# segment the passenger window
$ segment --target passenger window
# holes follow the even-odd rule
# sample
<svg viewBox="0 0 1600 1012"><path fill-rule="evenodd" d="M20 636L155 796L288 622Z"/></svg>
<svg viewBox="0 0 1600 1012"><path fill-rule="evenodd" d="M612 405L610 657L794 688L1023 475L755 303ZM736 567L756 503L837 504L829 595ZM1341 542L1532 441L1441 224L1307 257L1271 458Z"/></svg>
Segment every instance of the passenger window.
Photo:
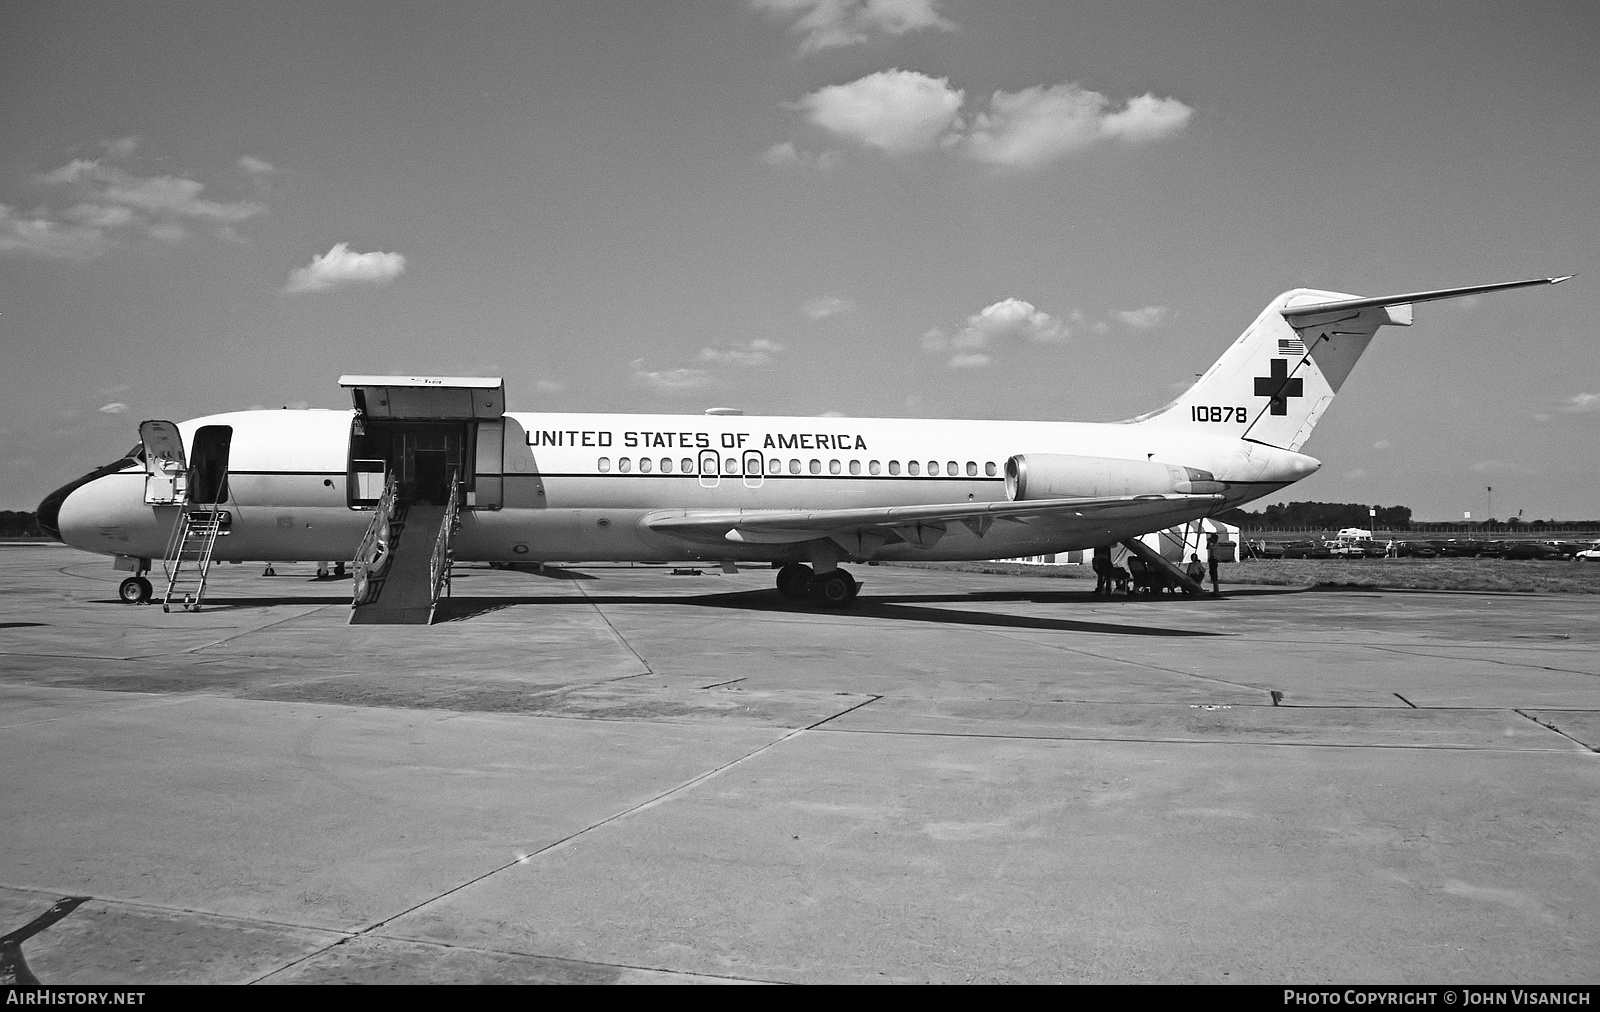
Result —
<svg viewBox="0 0 1600 1012"><path fill-rule="evenodd" d="M618 459L618 470L621 472L626 473L631 470L631 459L628 457L623 457Z"/></svg>
<svg viewBox="0 0 1600 1012"><path fill-rule="evenodd" d="M979 472L977 463L969 460L966 464L966 472L968 476L973 477L977 476Z"/></svg>
<svg viewBox="0 0 1600 1012"><path fill-rule="evenodd" d="M642 458L639 462L639 469L641 473L650 473L653 466L651 459L647 458Z"/></svg>
<svg viewBox="0 0 1600 1012"><path fill-rule="evenodd" d="M946 474L953 476L959 476L960 472L958 461L949 461L946 466Z"/></svg>
<svg viewBox="0 0 1600 1012"><path fill-rule="evenodd" d="M611 462L609 457L600 457L598 460L598 470L602 473L608 473L611 469Z"/></svg>
<svg viewBox="0 0 1600 1012"><path fill-rule="evenodd" d="M890 460L888 467L890 475L898 475L901 469L900 462L896 460Z"/></svg>
<svg viewBox="0 0 1600 1012"><path fill-rule="evenodd" d="M695 471L693 458L682 458L680 462L680 468L683 473L690 474Z"/></svg>
<svg viewBox="0 0 1600 1012"><path fill-rule="evenodd" d="M880 462L876 460L871 460L868 465L869 471L872 475L879 475L881 472Z"/></svg>
<svg viewBox="0 0 1600 1012"><path fill-rule="evenodd" d="M852 475L857 475L861 474L861 464L859 460L851 460L849 463L849 470Z"/></svg>
<svg viewBox="0 0 1600 1012"><path fill-rule="evenodd" d="M673 469L673 463L671 458L661 458L660 463L660 469L662 473L671 473Z"/></svg>
<svg viewBox="0 0 1600 1012"><path fill-rule="evenodd" d="M740 473L737 458L730 457L725 459L725 474L735 475Z"/></svg>
<svg viewBox="0 0 1600 1012"><path fill-rule="evenodd" d="M929 476L938 475L940 472L939 462L935 461L929 461L927 466Z"/></svg>
<svg viewBox="0 0 1600 1012"><path fill-rule="evenodd" d="M837 459L833 459L829 461L829 474L837 475L841 473L841 462Z"/></svg>
<svg viewBox="0 0 1600 1012"><path fill-rule="evenodd" d="M811 459L809 463L809 471L813 474L821 474L821 462L817 459Z"/></svg>
<svg viewBox="0 0 1600 1012"><path fill-rule="evenodd" d="M790 459L788 466L789 472L792 474L800 474L802 471L802 465L800 459Z"/></svg>
<svg viewBox="0 0 1600 1012"><path fill-rule="evenodd" d="M768 473L775 475L782 473L783 465L781 459L777 458L771 458L768 462Z"/></svg>
<svg viewBox="0 0 1600 1012"><path fill-rule="evenodd" d="M985 463L985 474L990 477L995 476L997 471L996 465L993 461Z"/></svg>
<svg viewBox="0 0 1600 1012"><path fill-rule="evenodd" d="M912 460L907 463L907 472L911 475L920 475L920 465L918 461Z"/></svg>

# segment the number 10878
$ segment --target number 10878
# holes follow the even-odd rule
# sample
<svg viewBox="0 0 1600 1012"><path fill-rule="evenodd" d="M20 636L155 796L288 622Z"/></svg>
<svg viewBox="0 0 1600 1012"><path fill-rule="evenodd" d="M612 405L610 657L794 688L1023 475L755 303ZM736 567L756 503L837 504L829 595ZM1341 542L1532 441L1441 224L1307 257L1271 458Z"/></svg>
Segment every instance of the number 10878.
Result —
<svg viewBox="0 0 1600 1012"><path fill-rule="evenodd" d="M1191 409L1192 420L1199 422L1224 423L1233 422L1242 423L1247 420L1246 407L1207 405L1193 405Z"/></svg>

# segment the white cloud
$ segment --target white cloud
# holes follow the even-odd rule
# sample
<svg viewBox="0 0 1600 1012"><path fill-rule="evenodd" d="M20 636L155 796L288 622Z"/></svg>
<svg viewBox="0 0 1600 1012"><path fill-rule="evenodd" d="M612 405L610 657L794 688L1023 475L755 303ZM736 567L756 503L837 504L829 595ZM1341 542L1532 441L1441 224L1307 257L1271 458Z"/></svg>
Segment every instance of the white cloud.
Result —
<svg viewBox="0 0 1600 1012"><path fill-rule="evenodd" d="M1363 469L1358 468L1344 472L1343 476L1347 479L1355 480L1360 479L1365 477L1367 472Z"/></svg>
<svg viewBox="0 0 1600 1012"><path fill-rule="evenodd" d="M105 414L120 414L125 413L128 409L128 404L120 402L113 402L101 406L98 411Z"/></svg>
<svg viewBox="0 0 1600 1012"><path fill-rule="evenodd" d="M801 307L803 314L813 321L820 321L852 312L855 308L853 304L847 300L831 296L820 296L806 301Z"/></svg>
<svg viewBox="0 0 1600 1012"><path fill-rule="evenodd" d="M1179 133L1193 117L1193 109L1179 100L1147 94L1130 99L1116 110L1107 96L1071 83L994 92L986 104L962 117L965 93L945 79L897 69L875 73L846 84L823 87L795 103L810 124L829 133L900 157L944 149L995 167L1024 169L1038 166L1092 146L1118 141L1133 144L1155 141ZM802 161L805 155L792 142L769 149L768 156Z"/></svg>
<svg viewBox="0 0 1600 1012"><path fill-rule="evenodd" d="M20 214L7 205L0 204L0 253L23 253L55 259L87 261L99 256L114 245L103 226L56 221L44 216L42 211L29 215Z"/></svg>
<svg viewBox="0 0 1600 1012"><path fill-rule="evenodd" d="M31 181L54 192L57 199L24 215L0 204L0 252L19 252L60 259L89 260L122 243L136 239L175 243L189 236L192 226L204 227L223 238L240 240L237 225L266 213L266 206L253 200L217 201L202 195L206 186L197 180L171 175L140 175L122 166L137 151L138 138L129 137L103 142L104 156L97 159L78 158L47 172L35 174Z"/></svg>
<svg viewBox="0 0 1600 1012"><path fill-rule="evenodd" d="M952 340L956 348L974 349L985 347L998 339L1015 338L1035 343L1053 343L1066 340L1071 334L1065 323L1038 309L1029 302L1014 298L1008 298L984 308L969 318L966 325Z"/></svg>
<svg viewBox="0 0 1600 1012"><path fill-rule="evenodd" d="M790 32L802 37L799 50L802 55L824 49L861 44L882 36L898 36L917 31L933 29L949 31L958 27L938 13L936 0L751 0L754 9L778 20L790 21Z"/></svg>
<svg viewBox="0 0 1600 1012"><path fill-rule="evenodd" d="M1600 393L1589 393L1585 392L1576 395L1568 399L1563 410L1575 413L1585 413L1595 411L1600 411Z"/></svg>
<svg viewBox="0 0 1600 1012"><path fill-rule="evenodd" d="M764 339L755 339L748 342L732 344L718 348L712 347L703 348L698 358L703 362L749 366L769 363L773 356L782 350L782 346L772 341Z"/></svg>
<svg viewBox="0 0 1600 1012"><path fill-rule="evenodd" d="M540 379L535 382L536 390L540 393L549 395L559 393L565 391L565 385L558 382L546 379Z"/></svg>
<svg viewBox="0 0 1600 1012"><path fill-rule="evenodd" d="M1531 474L1536 473L1524 466L1513 462L1491 459L1476 462L1470 466L1475 473L1491 476L1505 474Z"/></svg>
<svg viewBox="0 0 1600 1012"><path fill-rule="evenodd" d="M253 175L263 175L277 172L276 167L267 161L247 155L241 157L238 162L239 167L244 171Z"/></svg>
<svg viewBox="0 0 1600 1012"><path fill-rule="evenodd" d="M1167 307L1149 306L1136 310L1120 311L1113 314L1116 318L1129 327L1140 330L1151 330L1161 325L1165 320L1168 314Z"/></svg>
<svg viewBox="0 0 1600 1012"><path fill-rule="evenodd" d="M208 222L235 224L265 213L266 207L254 201L219 202L200 198L204 185L196 180L174 176L140 176L98 160L77 159L49 172L35 176L35 181L50 186L83 188L91 203L117 205L140 211L150 216L184 218Z"/></svg>
<svg viewBox="0 0 1600 1012"><path fill-rule="evenodd" d="M947 367L954 369L987 367L992 361L992 357L982 353L958 353L950 358L947 363Z"/></svg>
<svg viewBox="0 0 1600 1012"><path fill-rule="evenodd" d="M929 353L956 352L946 363L949 368L969 368L985 366L992 362L993 356L987 353L998 343L1006 341L1021 341L1038 344L1057 343L1069 339L1071 331L1067 324L1023 300L1009 297L986 307L968 318L963 326L952 336L937 328L925 332L920 339L922 349Z"/></svg>
<svg viewBox="0 0 1600 1012"><path fill-rule="evenodd" d="M643 359L633 361L631 365L634 383L667 393L688 393L713 385L716 381L710 374L702 370L686 368L661 371L649 371L645 369Z"/></svg>
<svg viewBox="0 0 1600 1012"><path fill-rule="evenodd" d="M1391 446L1391 442L1387 439L1380 439L1373 444L1373 448L1382 450L1383 449L1387 449Z"/></svg>
<svg viewBox="0 0 1600 1012"><path fill-rule="evenodd" d="M977 113L964 140L963 150L976 160L999 166L1025 168L1036 166L1112 138L1132 142L1154 141L1184 128L1194 111L1182 102L1147 95L1132 99L1118 112L1107 112L1111 101L1103 94L1066 83L1047 88L1035 87L1012 93L995 92L987 109Z"/></svg>
<svg viewBox="0 0 1600 1012"><path fill-rule="evenodd" d="M797 149L793 142L786 141L772 146L761 155L761 160L766 164L775 168L794 171L813 171L825 174L833 170L842 159L842 153L835 150L814 153Z"/></svg>
<svg viewBox="0 0 1600 1012"><path fill-rule="evenodd" d="M125 160L134 154L139 144L139 140L135 135L102 142L102 148L106 156L115 160Z"/></svg>
<svg viewBox="0 0 1600 1012"><path fill-rule="evenodd" d="M950 87L947 79L936 79L916 72L893 69L872 74L847 84L827 86L802 98L796 105L811 123L823 130L894 155L907 155L930 150L937 146L955 124L964 94Z"/></svg>
<svg viewBox="0 0 1600 1012"><path fill-rule="evenodd" d="M403 254L386 252L358 253L351 251L347 243L334 244L327 254L313 257L310 265L292 270L284 289L286 293L318 292L359 284L385 284L401 274L406 266Z"/></svg>

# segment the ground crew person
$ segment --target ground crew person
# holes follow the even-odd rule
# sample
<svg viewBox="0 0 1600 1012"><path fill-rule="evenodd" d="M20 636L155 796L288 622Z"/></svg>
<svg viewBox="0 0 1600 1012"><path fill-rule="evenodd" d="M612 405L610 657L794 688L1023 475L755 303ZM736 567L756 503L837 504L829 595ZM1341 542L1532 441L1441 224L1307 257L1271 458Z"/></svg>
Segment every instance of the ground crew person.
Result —
<svg viewBox="0 0 1600 1012"><path fill-rule="evenodd" d="M1218 575L1218 535L1214 533L1208 533L1207 538L1208 557L1207 562L1212 589L1212 593L1215 597L1220 594Z"/></svg>

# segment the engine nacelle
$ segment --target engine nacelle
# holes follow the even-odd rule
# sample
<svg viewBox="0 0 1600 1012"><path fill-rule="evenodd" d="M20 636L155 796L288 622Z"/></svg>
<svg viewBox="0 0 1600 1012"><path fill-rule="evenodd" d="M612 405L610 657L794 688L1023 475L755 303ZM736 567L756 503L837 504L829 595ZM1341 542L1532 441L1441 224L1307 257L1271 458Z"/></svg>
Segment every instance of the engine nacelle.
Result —
<svg viewBox="0 0 1600 1012"><path fill-rule="evenodd" d="M1007 497L1011 501L1060 498L1090 498L1146 495L1222 493L1225 487L1211 472L1191 467L1154 462L1063 454L1030 454L1013 456L1006 463L1005 481Z"/></svg>

